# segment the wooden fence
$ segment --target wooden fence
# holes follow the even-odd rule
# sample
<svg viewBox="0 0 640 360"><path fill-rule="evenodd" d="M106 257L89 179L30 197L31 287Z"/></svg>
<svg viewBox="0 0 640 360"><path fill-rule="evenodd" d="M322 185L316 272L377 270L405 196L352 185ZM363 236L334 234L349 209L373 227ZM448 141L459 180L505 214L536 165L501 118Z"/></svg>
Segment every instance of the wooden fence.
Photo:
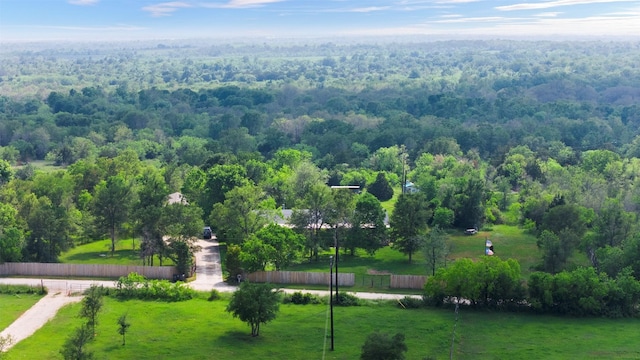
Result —
<svg viewBox="0 0 640 360"><path fill-rule="evenodd" d="M410 275L390 275L390 288L407 289L422 289L426 282L426 276Z"/></svg>
<svg viewBox="0 0 640 360"><path fill-rule="evenodd" d="M330 282L330 273L316 272L300 272L278 271L268 271L266 272L255 272L248 275L249 281L261 283L288 284L325 285L329 286ZM338 286L353 286L355 283L355 275L352 273L338 273Z"/></svg>
<svg viewBox="0 0 640 360"><path fill-rule="evenodd" d="M148 278L153 279L164 279L171 280L176 272L175 267L171 266L131 266L109 265L83 264L38 263L5 263L0 265L0 275L10 276L55 277L87 277L110 278L117 278L135 272Z"/></svg>

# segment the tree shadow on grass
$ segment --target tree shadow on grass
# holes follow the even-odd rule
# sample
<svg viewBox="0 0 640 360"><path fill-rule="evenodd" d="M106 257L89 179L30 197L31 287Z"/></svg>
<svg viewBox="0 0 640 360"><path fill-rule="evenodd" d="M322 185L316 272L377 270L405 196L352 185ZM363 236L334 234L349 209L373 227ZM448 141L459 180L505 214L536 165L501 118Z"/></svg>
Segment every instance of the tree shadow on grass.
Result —
<svg viewBox="0 0 640 360"><path fill-rule="evenodd" d="M247 324L247 331L230 330L224 333L218 337L218 341L223 342L226 344L232 344L236 343L238 344L255 343L261 341L261 336L256 337L252 337L250 328Z"/></svg>
<svg viewBox="0 0 640 360"><path fill-rule="evenodd" d="M118 250L112 255L110 251L106 250L104 251L100 251L86 252L74 254L67 257L66 260L70 262L80 262L103 263L122 263L141 262L139 255L136 251L130 250Z"/></svg>

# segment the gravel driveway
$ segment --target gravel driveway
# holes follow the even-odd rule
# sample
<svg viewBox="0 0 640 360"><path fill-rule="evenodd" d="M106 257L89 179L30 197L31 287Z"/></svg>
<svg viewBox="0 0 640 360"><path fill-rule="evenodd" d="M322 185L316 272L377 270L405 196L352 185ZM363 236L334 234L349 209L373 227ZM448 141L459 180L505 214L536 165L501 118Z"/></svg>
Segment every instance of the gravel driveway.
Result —
<svg viewBox="0 0 640 360"><path fill-rule="evenodd" d="M11 336L12 342L5 350L7 350L20 341L30 336L54 317L58 310L63 306L67 304L81 301L82 296L68 296L63 292L51 292L44 297L23 314L15 321L0 333L0 337Z"/></svg>

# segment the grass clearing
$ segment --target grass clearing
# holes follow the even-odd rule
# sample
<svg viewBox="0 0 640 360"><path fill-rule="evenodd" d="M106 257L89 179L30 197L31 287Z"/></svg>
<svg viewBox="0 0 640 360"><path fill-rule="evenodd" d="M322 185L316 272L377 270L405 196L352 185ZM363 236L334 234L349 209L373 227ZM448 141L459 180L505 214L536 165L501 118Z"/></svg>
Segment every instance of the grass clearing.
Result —
<svg viewBox="0 0 640 360"><path fill-rule="evenodd" d="M143 265L142 260L139 255L139 242L134 239L124 239L116 242L115 251L113 255L110 253L111 243L110 239L106 239L84 244L78 245L60 255L59 260L62 263L79 264L97 264L120 265ZM163 258L163 265L173 265L173 262L167 258ZM160 265L159 259L155 256L154 261L154 265Z"/></svg>
<svg viewBox="0 0 640 360"><path fill-rule="evenodd" d="M335 323L335 352L328 351L329 339L325 337L327 305L282 305L276 320L261 327L261 335L257 338L251 338L249 326L225 312L227 300L208 302L201 298L179 303L152 302L135 300L123 301L106 298L103 309L99 316L96 341L88 346L100 359L321 359L326 340L326 359L358 359L365 336L376 330L391 333L404 332L408 348L406 359L422 359L427 356L434 356L439 359L448 358L455 315L451 309L424 309L403 310L388 302L373 302L366 306L334 309ZM457 327L453 358L460 359L531 359L607 358L628 359L640 357L640 344L637 340L637 329L640 322L636 319L586 319L506 313L477 312L461 308ZM56 317L31 337L16 345L7 355L12 359L61 359L59 352L65 340L82 321L77 317L81 304L75 304L62 308ZM121 337L117 332L117 318L126 312L132 325L127 334L127 346L121 346Z"/></svg>
<svg viewBox="0 0 640 360"><path fill-rule="evenodd" d="M0 331L6 328L32 306L40 300L45 295L33 294L0 294Z"/></svg>

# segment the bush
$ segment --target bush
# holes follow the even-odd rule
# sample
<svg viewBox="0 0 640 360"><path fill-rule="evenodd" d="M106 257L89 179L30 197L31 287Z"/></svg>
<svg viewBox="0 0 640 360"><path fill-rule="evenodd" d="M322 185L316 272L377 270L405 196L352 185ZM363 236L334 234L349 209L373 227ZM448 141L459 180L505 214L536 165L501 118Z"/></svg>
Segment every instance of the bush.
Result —
<svg viewBox="0 0 640 360"><path fill-rule="evenodd" d="M408 350L405 341L405 337L403 333L397 333L392 337L388 334L384 333L380 333L376 331L368 336L362 348L362 352L360 358L362 360L401 360L405 359L404 353Z"/></svg>
<svg viewBox="0 0 640 360"><path fill-rule="evenodd" d="M420 308L424 306L425 304L424 300L420 298L417 298L409 296L405 296L404 298L398 300L398 306L407 309L411 309Z"/></svg>
<svg viewBox="0 0 640 360"><path fill-rule="evenodd" d="M195 296L195 291L183 283L172 283L166 280L148 280L143 276L136 273L130 273L128 276L119 278L116 289L115 294L118 298L125 299L129 299L133 298L147 300L182 301L191 299Z"/></svg>
<svg viewBox="0 0 640 360"><path fill-rule="evenodd" d="M361 300L354 295L345 292L341 292L337 294L335 305L344 306L360 306L361 304Z"/></svg>
<svg viewBox="0 0 640 360"><path fill-rule="evenodd" d="M207 299L208 301L212 301L217 300L221 298L221 295L219 291L215 289L212 289L210 292L209 296Z"/></svg>
<svg viewBox="0 0 640 360"><path fill-rule="evenodd" d="M321 299L317 296L310 293L303 293L298 291L291 294L286 294L283 299L284 304L290 303L298 305L315 304L319 304L323 303Z"/></svg>
<svg viewBox="0 0 640 360"><path fill-rule="evenodd" d="M33 294L46 295L48 291L45 287L39 286L35 287L26 285L0 285L0 294L11 294L9 295L18 294Z"/></svg>

